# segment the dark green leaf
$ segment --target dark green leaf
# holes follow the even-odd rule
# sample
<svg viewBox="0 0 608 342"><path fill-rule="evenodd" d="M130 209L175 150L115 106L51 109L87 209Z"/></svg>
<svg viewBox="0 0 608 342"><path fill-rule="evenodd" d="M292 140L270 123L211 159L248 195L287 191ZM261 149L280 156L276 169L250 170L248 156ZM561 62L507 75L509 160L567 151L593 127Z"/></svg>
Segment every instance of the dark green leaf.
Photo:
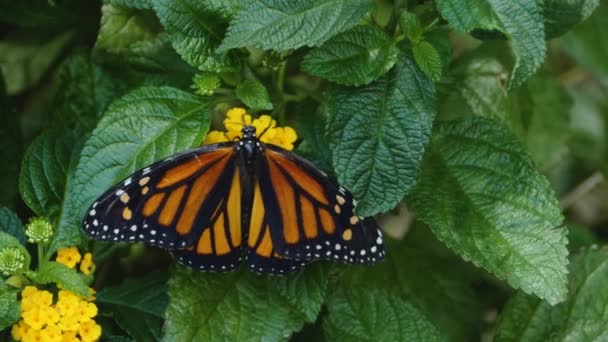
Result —
<svg viewBox="0 0 608 342"><path fill-rule="evenodd" d="M98 303L104 313L109 313L114 319L117 324L131 335L137 341L159 340L162 336L161 328L164 311L167 305L167 274L164 272L159 272L135 279L128 279L118 286L104 289L96 294L96 303Z"/></svg>
<svg viewBox="0 0 608 342"><path fill-rule="evenodd" d="M257 81L253 80L246 80L238 84L235 92L238 98L248 107L254 109L265 109L269 110L273 109L273 106L269 99L268 93L264 85Z"/></svg>
<svg viewBox="0 0 608 342"><path fill-rule="evenodd" d="M7 233L11 235L17 239L21 244L25 246L26 239L23 224L19 218L14 212L9 209L5 207L0 207L0 231Z"/></svg>
<svg viewBox="0 0 608 342"><path fill-rule="evenodd" d="M298 272L287 277L282 277L275 282L270 281L277 289L277 293L284 297L293 307L298 309L305 317L307 321L311 323L315 321L320 311L326 295L328 284L328 279L327 275L329 267L321 263L317 263L308 267L305 271Z"/></svg>
<svg viewBox="0 0 608 342"><path fill-rule="evenodd" d="M568 301L555 306L520 292L515 295L506 306L501 314L496 332L496 341L539 341L543 340L560 341L602 341L608 337L606 327L608 323L608 318L605 314L605 309L608 304L608 251L605 247L600 249L594 248L584 249L574 256L570 265L570 279L569 283L570 295Z"/></svg>
<svg viewBox="0 0 608 342"><path fill-rule="evenodd" d="M313 163L317 167L329 174L333 174L331 152L327 147L329 143L325 134L326 118L326 109L310 109L310 114L305 117L297 121L295 128L301 141L296 148L296 153Z"/></svg>
<svg viewBox="0 0 608 342"><path fill-rule="evenodd" d="M89 289L85 282L85 278L74 269L72 269L60 263L51 261L44 261L39 267L38 271L31 274L31 278L36 282L42 284L55 283L62 288L75 293L81 296L86 297L90 296Z"/></svg>
<svg viewBox="0 0 608 342"><path fill-rule="evenodd" d="M0 331L10 326L19 320L21 313L20 303L17 299L17 291L6 286L0 286Z"/></svg>
<svg viewBox="0 0 608 342"><path fill-rule="evenodd" d="M104 5L102 9L102 21L95 48L95 60L115 66L124 72L124 64L126 63L145 72L145 76L151 77L150 70L160 71L166 77L173 73L193 73L195 69L189 66L175 51L172 47L169 35L165 32L153 12L130 9L108 5Z"/></svg>
<svg viewBox="0 0 608 342"><path fill-rule="evenodd" d="M315 317L323 300L327 275L314 268L308 268L299 275L293 275L279 281L272 277L260 277L246 270L227 274L198 273L181 267L174 272L169 283L169 293L170 301L167 311L167 320L165 325L166 339L174 341L191 341L195 340L214 341L234 341L285 340L294 332L301 329L305 321Z"/></svg>
<svg viewBox="0 0 608 342"><path fill-rule="evenodd" d="M479 333L481 313L473 288L474 281L472 267L439 243L428 228L421 224L416 224L408 232L403 241L398 242L389 240L387 260L373 267L366 266L352 267L343 273L341 286L349 287L362 286L386 289L417 306L439 330L444 337L451 341L465 341L474 340Z"/></svg>
<svg viewBox="0 0 608 342"><path fill-rule="evenodd" d="M357 288L341 288L330 296L327 304L329 313L324 322L326 336L329 341L442 341L441 336L435 327L426 316L411 304L396 296L382 290L359 287Z"/></svg>
<svg viewBox="0 0 608 342"><path fill-rule="evenodd" d="M4 36L0 43L0 68L6 80L7 93L11 95L20 93L38 83L65 47L73 38L73 33L66 32L51 36L34 32L17 31Z"/></svg>
<svg viewBox="0 0 608 342"><path fill-rule="evenodd" d="M311 74L334 81L340 84L357 86L369 83L386 73L395 63L399 52L392 39L383 31L375 26L367 25L361 25L337 35L330 39L321 46L310 51L305 57L302 63L303 70Z"/></svg>
<svg viewBox="0 0 608 342"><path fill-rule="evenodd" d="M104 0L104 2L110 4L114 6L118 6L130 8L141 9L152 9L153 4L153 0Z"/></svg>
<svg viewBox="0 0 608 342"><path fill-rule="evenodd" d="M113 287L105 288L96 294L96 302L112 308L109 311L119 310L123 308L128 308L133 309L141 313L149 314L161 318L163 317L165 308L167 304L168 299L166 294L167 290L167 284L168 275L164 272L156 272L140 278L130 279L125 280L121 285Z"/></svg>
<svg viewBox="0 0 608 342"><path fill-rule="evenodd" d="M504 126L497 122L477 117L445 123L437 128L424 160L418 183L411 201L419 218L431 227L436 236L449 247L466 259L504 279L512 286L534 294L554 304L564 300L566 295L567 251L566 229L560 226L563 220L559 206L547 180L536 171L530 158Z"/></svg>
<svg viewBox="0 0 608 342"><path fill-rule="evenodd" d="M438 81L441 77L442 72L442 68L441 59L437 50L428 41L422 41L417 43L412 46L412 50L414 58L417 64L420 68L430 79L434 81Z"/></svg>
<svg viewBox="0 0 608 342"><path fill-rule="evenodd" d="M110 5L104 5L102 8L102 15L99 32L96 43L96 48L113 53L120 53L131 50L150 42L154 40L158 34L162 29L153 13L149 12Z"/></svg>
<svg viewBox="0 0 608 342"><path fill-rule="evenodd" d="M86 209L93 202L95 198L121 179L138 169L175 153L200 144L209 126L210 102L204 99L170 87L145 87L132 92L112 103L83 148L73 179L69 182L56 237L49 248L51 253L61 247L76 245L82 241L82 237L80 225Z"/></svg>
<svg viewBox="0 0 608 342"><path fill-rule="evenodd" d="M380 80L363 87L355 89L342 89L333 94L329 102L328 111L330 115L326 131L330 141L330 145L333 155L333 164L341 184L350 190L359 201L357 213L364 216L386 211L394 207L414 185L418 167L428 141L435 112L433 83L423 74L408 56L401 55L393 70Z"/></svg>
<svg viewBox="0 0 608 342"><path fill-rule="evenodd" d="M54 218L60 213L66 191L67 178L71 176L71 166L79 152L76 136L67 130L52 129L43 133L33 141L23 159L19 181L20 192L24 201L38 216Z"/></svg>
<svg viewBox="0 0 608 342"><path fill-rule="evenodd" d="M436 2L442 15L457 29L465 32L469 32L475 29L481 29L498 30L505 33L509 37L515 58L515 64L511 74L509 87L514 88L520 86L536 71L544 61L546 48L541 4L537 1L519 0L513 1L491 0L468 0L464 1L450 0L440 0Z"/></svg>
<svg viewBox="0 0 608 342"><path fill-rule="evenodd" d="M441 62L442 71L448 70L448 66L452 61L453 50L449 35L450 31L444 28L440 28L425 33L424 39L429 43L438 51Z"/></svg>
<svg viewBox="0 0 608 342"><path fill-rule="evenodd" d="M287 1L277 0L263 0L261 1L252 1L231 21L226 36L217 51L224 51L238 47L253 46L268 50L284 51L304 46L318 46L336 34L355 26L359 20L370 10L372 2L368 0L291 0Z"/></svg>
<svg viewBox="0 0 608 342"><path fill-rule="evenodd" d="M600 0L543 0L543 11L546 39L548 40L559 36L572 29L575 25L588 18L599 4Z"/></svg>
<svg viewBox="0 0 608 342"><path fill-rule="evenodd" d="M491 30L500 27L499 23L488 0L439 0L435 2L441 14L457 31L468 32L478 29L486 29Z"/></svg>
<svg viewBox="0 0 608 342"><path fill-rule="evenodd" d="M220 45L227 23L220 8L209 3L191 0L174 1L170 0L160 0L155 2L154 8L161 23L170 37L171 42L176 51L191 65L201 70L214 72L227 71L232 71L236 69L236 61L229 54L216 52L216 48Z"/></svg>
<svg viewBox="0 0 608 342"><path fill-rule="evenodd" d="M66 59L59 69L58 74L59 89L52 105L52 119L54 126L69 127L78 135L92 131L111 100L122 91L121 86L115 82L103 68L96 64L84 53L76 53Z"/></svg>

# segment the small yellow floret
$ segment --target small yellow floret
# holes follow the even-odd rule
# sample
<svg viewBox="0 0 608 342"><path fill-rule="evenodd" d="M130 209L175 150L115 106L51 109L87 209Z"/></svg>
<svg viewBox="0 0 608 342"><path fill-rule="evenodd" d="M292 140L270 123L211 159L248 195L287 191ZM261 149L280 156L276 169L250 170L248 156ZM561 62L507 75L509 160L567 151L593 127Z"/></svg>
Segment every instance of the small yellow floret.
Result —
<svg viewBox="0 0 608 342"><path fill-rule="evenodd" d="M81 255L76 247L70 247L68 248L64 248L58 251L56 261L65 265L70 268L75 268L76 264L82 259Z"/></svg>
<svg viewBox="0 0 608 342"><path fill-rule="evenodd" d="M62 337L62 342L74 342L81 341L77 336L77 331L64 331Z"/></svg>
<svg viewBox="0 0 608 342"><path fill-rule="evenodd" d="M44 329L40 330L40 337L42 341L49 342L61 342L62 340L62 334L61 330L58 326L54 325L47 325Z"/></svg>
<svg viewBox="0 0 608 342"><path fill-rule="evenodd" d="M34 330L40 330L46 323L46 321L43 316L41 310L35 309L32 310L23 312L22 311L22 316L24 320L25 323Z"/></svg>
<svg viewBox="0 0 608 342"><path fill-rule="evenodd" d="M23 339L28 333L29 329L30 330L29 326L25 323L23 319L21 319L18 323L14 324L11 329L11 334L14 340L19 341Z"/></svg>
<svg viewBox="0 0 608 342"><path fill-rule="evenodd" d="M96 341L101 335L101 327L92 320L91 320L81 324L78 330L80 336L83 342L84 341Z"/></svg>
<svg viewBox="0 0 608 342"><path fill-rule="evenodd" d="M23 342L44 342L41 337L40 335L40 331L38 330L33 329L29 329L27 333L22 339Z"/></svg>
<svg viewBox="0 0 608 342"><path fill-rule="evenodd" d="M93 273L95 270L95 265L93 262L91 253L86 253L83 258L81 262L79 267L81 272L85 274L85 275L89 275Z"/></svg>
<svg viewBox="0 0 608 342"><path fill-rule="evenodd" d="M230 141L227 139L225 132L217 131L213 130L215 131L209 131L206 136L204 141L203 144L212 144Z"/></svg>

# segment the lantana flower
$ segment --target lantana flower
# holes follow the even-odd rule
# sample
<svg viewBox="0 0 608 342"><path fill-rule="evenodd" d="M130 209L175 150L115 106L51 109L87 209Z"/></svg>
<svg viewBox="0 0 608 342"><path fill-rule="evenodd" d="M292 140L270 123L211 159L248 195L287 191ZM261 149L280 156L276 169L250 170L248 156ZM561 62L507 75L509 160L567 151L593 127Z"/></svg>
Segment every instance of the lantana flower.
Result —
<svg viewBox="0 0 608 342"><path fill-rule="evenodd" d="M73 269L80 261L82 257L77 248L75 247L70 247L68 248L64 248L59 250L57 254L56 261L68 267Z"/></svg>
<svg viewBox="0 0 608 342"><path fill-rule="evenodd" d="M17 341L97 341L101 335L101 328L94 320L98 312L97 306L87 298L81 297L74 293L66 290L59 290L56 300L51 292L39 289L34 286L26 286L21 293L21 319L11 327L11 336Z"/></svg>
<svg viewBox="0 0 608 342"><path fill-rule="evenodd" d="M262 115L258 118L254 119L248 114L244 108L236 107L228 110L224 121L225 131L210 131L205 138L204 144L208 144L232 141L241 137L241 131L244 125L253 125L256 129L256 135L262 142L279 146L287 150L292 150L297 139L297 133L292 127L277 127L277 122L268 115Z"/></svg>

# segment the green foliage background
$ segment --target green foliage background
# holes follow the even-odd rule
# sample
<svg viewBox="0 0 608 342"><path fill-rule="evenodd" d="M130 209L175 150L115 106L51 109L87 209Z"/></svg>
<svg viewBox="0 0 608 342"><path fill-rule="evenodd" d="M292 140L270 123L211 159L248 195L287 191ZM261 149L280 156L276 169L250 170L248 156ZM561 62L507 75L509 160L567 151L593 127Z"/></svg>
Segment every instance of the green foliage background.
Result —
<svg viewBox="0 0 608 342"><path fill-rule="evenodd" d="M94 280L105 340L231 341L235 340L454 341L488 340L505 341L587 341L608 339L608 277L606 156L608 145L608 3L597 0L446 0L424 1L384 0L167 0L43 1L0 1L0 247L17 246L36 253L25 241L22 224L35 215L49 218L57 228L47 253L73 245L93 251L98 268ZM164 252L149 248L87 241L79 228L85 210L99 194L130 173L168 155L199 145L209 129L217 128L226 109L237 105L249 107L252 113L267 113L299 132L297 152L334 176L359 199L358 214L376 216L389 238L387 261L372 267L317 263L297 274L280 278L259 276L244 270L229 274L198 273L175 265ZM49 263L34 276L39 283L59 282L79 293L87 289L58 263ZM0 284L0 327L8 327L18 319L19 306L16 291L2 280Z"/></svg>

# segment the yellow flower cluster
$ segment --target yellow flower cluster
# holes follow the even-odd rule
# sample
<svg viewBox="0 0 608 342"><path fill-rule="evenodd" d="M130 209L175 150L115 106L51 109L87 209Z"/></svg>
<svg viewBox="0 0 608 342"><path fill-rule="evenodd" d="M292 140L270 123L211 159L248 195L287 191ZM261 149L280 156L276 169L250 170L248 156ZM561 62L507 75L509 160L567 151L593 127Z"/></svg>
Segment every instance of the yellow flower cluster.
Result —
<svg viewBox="0 0 608 342"><path fill-rule="evenodd" d="M292 150L297 139L296 131L290 127L277 127L277 122L268 115L262 115L258 118L253 120L251 116L242 108L236 107L227 111L224 123L226 131L210 131L207 135L204 144L232 141L237 138L241 137L241 131L244 125L253 125L256 129L256 135L262 142L279 146L287 150Z"/></svg>
<svg viewBox="0 0 608 342"><path fill-rule="evenodd" d="M56 261L60 263L65 265L70 268L75 268L78 263L80 263L79 270L86 275L89 275L93 273L95 269L95 266L93 262L91 253L86 253L83 258L76 247L70 247L59 250L57 254Z"/></svg>
<svg viewBox="0 0 608 342"><path fill-rule="evenodd" d="M101 328L93 319L97 314L98 310L96 305L90 302L95 297L83 298L69 291L63 290L59 291L57 300L54 304L52 292L39 289L33 286L26 286L21 293L21 320L14 324L11 331L13 339L26 342L33 341L56 342L89 341L97 341L101 335Z"/></svg>

